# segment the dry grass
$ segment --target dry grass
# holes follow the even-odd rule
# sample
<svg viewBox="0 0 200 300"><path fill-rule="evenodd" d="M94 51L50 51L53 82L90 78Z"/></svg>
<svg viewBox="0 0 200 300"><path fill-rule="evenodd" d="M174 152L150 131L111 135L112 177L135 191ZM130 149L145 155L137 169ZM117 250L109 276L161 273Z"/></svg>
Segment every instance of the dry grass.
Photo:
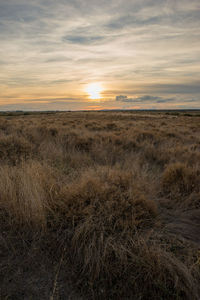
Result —
<svg viewBox="0 0 200 300"><path fill-rule="evenodd" d="M200 185L199 187L200 179L200 171L199 166L194 166L192 167L187 165L183 163L175 163L167 166L167 167L163 174L162 178L162 182L163 192L171 198L177 199L181 201L183 201L184 197L186 197L195 192L199 192L200 190Z"/></svg>
<svg viewBox="0 0 200 300"><path fill-rule="evenodd" d="M200 299L199 285L200 275L199 253L200 207L200 117L196 114L153 112L103 112L66 112L51 114L5 114L0 117L0 202L1 228L0 299L177 299Z"/></svg>
<svg viewBox="0 0 200 300"><path fill-rule="evenodd" d="M1 208L5 211L7 216L9 216L9 222L14 222L18 223L22 225L25 224L31 227L34 226L44 227L46 223L46 216L50 208L49 204L50 200L49 195L51 187L51 171L48 167L42 166L39 162L35 161L27 161L29 162L24 162L17 166L9 166L5 165L0 167L0 174Z"/></svg>

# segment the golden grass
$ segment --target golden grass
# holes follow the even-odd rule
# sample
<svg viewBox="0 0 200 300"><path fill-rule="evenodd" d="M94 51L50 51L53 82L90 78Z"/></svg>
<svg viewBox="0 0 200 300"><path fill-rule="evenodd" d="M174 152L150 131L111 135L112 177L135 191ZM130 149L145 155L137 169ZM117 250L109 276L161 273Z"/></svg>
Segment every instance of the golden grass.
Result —
<svg viewBox="0 0 200 300"><path fill-rule="evenodd" d="M49 191L51 187L51 176L49 168L41 165L38 161L29 161L28 162L24 162L17 166L9 166L5 165L0 167L0 194L1 208L5 209L9 216L10 222L14 222L22 224L26 224L30 226L39 226L43 227L46 223L46 215L49 208Z"/></svg>
<svg viewBox="0 0 200 300"><path fill-rule="evenodd" d="M0 269L0 298L5 299L66 299L70 293L72 299L147 299L200 299L199 283L200 275L199 255L200 185L200 117L194 114L185 115L181 113L176 116L170 113L124 112L66 112L51 114L13 114L0 116L0 196L1 234L0 239L2 247ZM177 230L182 226L183 230Z"/></svg>

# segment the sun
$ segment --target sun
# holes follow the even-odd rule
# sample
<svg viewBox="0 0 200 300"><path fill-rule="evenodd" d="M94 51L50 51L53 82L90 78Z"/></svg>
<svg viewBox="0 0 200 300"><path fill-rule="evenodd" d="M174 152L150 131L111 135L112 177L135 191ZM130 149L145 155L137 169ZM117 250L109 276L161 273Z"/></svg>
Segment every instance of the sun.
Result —
<svg viewBox="0 0 200 300"><path fill-rule="evenodd" d="M97 99L97 100L103 98L101 97L101 93L103 90L102 85L99 83L90 83L92 84L88 84L88 86L87 86L85 91L89 94L89 98L94 100Z"/></svg>

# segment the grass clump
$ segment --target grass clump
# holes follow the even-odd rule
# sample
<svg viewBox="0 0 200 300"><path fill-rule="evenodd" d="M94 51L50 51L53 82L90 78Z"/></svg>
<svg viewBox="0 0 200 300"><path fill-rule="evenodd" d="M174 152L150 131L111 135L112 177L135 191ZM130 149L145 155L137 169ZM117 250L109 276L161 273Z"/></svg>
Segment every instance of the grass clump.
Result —
<svg viewBox="0 0 200 300"><path fill-rule="evenodd" d="M9 135L5 135L1 137L0 142L0 159L2 162L6 160L10 163L14 164L20 161L29 157L32 151L32 145L25 138L21 136Z"/></svg>
<svg viewBox="0 0 200 300"><path fill-rule="evenodd" d="M162 176L162 184L163 192L167 194L169 197L178 198L190 195L193 192L198 190L199 188L200 180L200 176L199 171L194 168L190 167L183 163L173 163L175 164L168 165Z"/></svg>
<svg viewBox="0 0 200 300"><path fill-rule="evenodd" d="M10 222L14 224L28 225L31 229L31 226L36 227L42 227L46 226L47 212L49 208L49 192L51 183L50 182L50 175L47 180L46 174L50 172L49 168L41 165L40 163L33 161L29 161L14 167L8 166L0 166L0 197L1 209L4 209L9 217Z"/></svg>
<svg viewBox="0 0 200 300"><path fill-rule="evenodd" d="M134 178L134 175L129 172L114 169L108 169L103 167L96 170L90 170L83 173L78 183L75 181L68 185L64 186L60 198L58 202L63 204L62 210L66 210L66 217L73 218L74 222L89 218L101 221L104 228L108 228L108 230L120 231L121 232L138 228L150 225L154 221L157 214L157 207L155 202L146 196L144 192L138 185L137 179Z"/></svg>

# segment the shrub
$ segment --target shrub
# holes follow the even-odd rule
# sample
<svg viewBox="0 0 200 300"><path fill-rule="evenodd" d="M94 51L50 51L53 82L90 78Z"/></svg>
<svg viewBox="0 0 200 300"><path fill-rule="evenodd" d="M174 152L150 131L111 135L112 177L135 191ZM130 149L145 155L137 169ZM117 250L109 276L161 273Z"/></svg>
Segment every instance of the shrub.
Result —
<svg viewBox="0 0 200 300"><path fill-rule="evenodd" d="M3 162L3 160L7 160L12 163L15 163L20 161L21 160L30 156L32 151L32 146L24 137L15 135L10 135L6 136L2 136L0 139L0 158Z"/></svg>
<svg viewBox="0 0 200 300"><path fill-rule="evenodd" d="M101 222L104 229L110 232L116 232L133 231L137 228L148 226L154 222L157 214L157 210L156 203L145 195L138 183L134 181L133 175L129 172L113 169L102 168L101 167L97 171L89 170L82 174L79 183L76 181L65 186L62 191L58 201L63 205L62 210L65 211L66 218L73 218L73 222L77 222L91 218L97 223Z"/></svg>
<svg viewBox="0 0 200 300"><path fill-rule="evenodd" d="M167 196L171 197L178 198L182 196L186 196L190 194L194 191L198 189L199 189L200 178L198 173L199 172L194 169L182 163L173 163L175 164L168 165L162 176L162 186L163 192L168 195Z"/></svg>

